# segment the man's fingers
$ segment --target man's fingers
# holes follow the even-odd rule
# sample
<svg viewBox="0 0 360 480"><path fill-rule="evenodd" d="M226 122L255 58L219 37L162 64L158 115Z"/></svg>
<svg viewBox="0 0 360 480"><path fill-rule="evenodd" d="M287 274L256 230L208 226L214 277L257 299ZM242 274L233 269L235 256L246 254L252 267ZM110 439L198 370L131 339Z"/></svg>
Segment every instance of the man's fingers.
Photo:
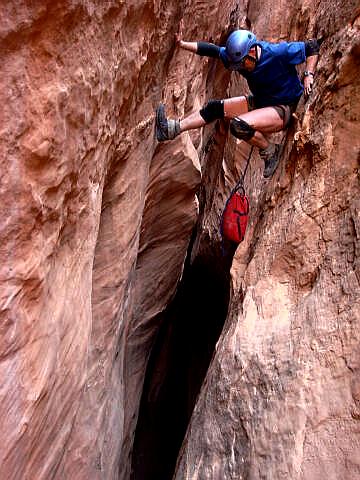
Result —
<svg viewBox="0 0 360 480"><path fill-rule="evenodd" d="M183 29L184 23L182 18L179 23L178 33L177 34L180 38L181 40L183 33Z"/></svg>
<svg viewBox="0 0 360 480"><path fill-rule="evenodd" d="M183 33L183 19L181 19L179 23L178 31L175 35L175 40L177 44L180 44L181 39L182 41Z"/></svg>
<svg viewBox="0 0 360 480"><path fill-rule="evenodd" d="M311 94L312 90L313 80L308 77L307 77L304 82L304 87L305 93L308 97Z"/></svg>

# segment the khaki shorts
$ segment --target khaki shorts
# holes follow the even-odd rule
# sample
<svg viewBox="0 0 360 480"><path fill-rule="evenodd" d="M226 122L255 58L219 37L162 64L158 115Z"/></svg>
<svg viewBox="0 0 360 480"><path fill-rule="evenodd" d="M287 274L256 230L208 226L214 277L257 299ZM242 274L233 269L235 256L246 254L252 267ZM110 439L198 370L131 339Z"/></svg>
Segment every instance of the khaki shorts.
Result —
<svg viewBox="0 0 360 480"><path fill-rule="evenodd" d="M272 106L271 107L275 109L278 114L283 121L283 129L289 126L291 119L292 113L294 113L297 107L298 101L297 101L290 104L286 105L281 104ZM248 110L251 111L261 107L256 107L256 100L254 95L247 95L246 98L248 106Z"/></svg>

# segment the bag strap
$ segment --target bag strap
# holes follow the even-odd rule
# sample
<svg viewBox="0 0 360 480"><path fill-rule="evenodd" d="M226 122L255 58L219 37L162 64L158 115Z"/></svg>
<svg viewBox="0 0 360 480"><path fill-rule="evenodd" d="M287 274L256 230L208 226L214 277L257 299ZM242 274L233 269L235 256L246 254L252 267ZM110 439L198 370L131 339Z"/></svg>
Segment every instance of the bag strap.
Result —
<svg viewBox="0 0 360 480"><path fill-rule="evenodd" d="M244 171L240 179L237 183L232 191L231 190L230 196L235 192L242 188L243 192L244 193L245 193L244 188L244 182L247 171L250 161L254 147L255 146L251 146L251 148L247 161Z"/></svg>

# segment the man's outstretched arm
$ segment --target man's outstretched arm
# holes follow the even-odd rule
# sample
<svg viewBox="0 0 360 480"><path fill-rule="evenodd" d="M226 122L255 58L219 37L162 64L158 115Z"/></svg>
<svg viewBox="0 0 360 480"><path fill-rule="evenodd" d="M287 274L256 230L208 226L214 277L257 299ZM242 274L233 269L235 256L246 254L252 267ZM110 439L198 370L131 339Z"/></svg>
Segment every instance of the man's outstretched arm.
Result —
<svg viewBox="0 0 360 480"><path fill-rule="evenodd" d="M189 42L181 40L178 40L177 35L176 37L176 42L179 47L186 50L190 51L194 53L197 53L197 42Z"/></svg>
<svg viewBox="0 0 360 480"><path fill-rule="evenodd" d="M179 47L197 54L201 56L205 56L215 58L219 58L220 52L220 47L214 44L206 42L187 42L180 39L177 43Z"/></svg>
<svg viewBox="0 0 360 480"><path fill-rule="evenodd" d="M320 46L322 42L322 39L313 39L305 42L305 48L306 62L304 82L305 93L308 95L311 93L314 80L314 76L319 55Z"/></svg>

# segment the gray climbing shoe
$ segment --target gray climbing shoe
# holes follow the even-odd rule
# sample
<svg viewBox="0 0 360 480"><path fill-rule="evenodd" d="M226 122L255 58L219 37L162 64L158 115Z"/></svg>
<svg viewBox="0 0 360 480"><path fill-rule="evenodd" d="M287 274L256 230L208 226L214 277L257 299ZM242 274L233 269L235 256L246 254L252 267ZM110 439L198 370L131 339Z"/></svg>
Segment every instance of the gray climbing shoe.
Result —
<svg viewBox="0 0 360 480"><path fill-rule="evenodd" d="M159 142L174 139L180 132L180 121L178 120L167 119L165 113L165 106L161 103L156 110L156 137Z"/></svg>
<svg viewBox="0 0 360 480"><path fill-rule="evenodd" d="M281 154L281 144L272 144L270 143L268 147L264 149L259 150L260 157L264 160L265 165L263 174L264 178L271 178L274 173L279 163L280 158Z"/></svg>

